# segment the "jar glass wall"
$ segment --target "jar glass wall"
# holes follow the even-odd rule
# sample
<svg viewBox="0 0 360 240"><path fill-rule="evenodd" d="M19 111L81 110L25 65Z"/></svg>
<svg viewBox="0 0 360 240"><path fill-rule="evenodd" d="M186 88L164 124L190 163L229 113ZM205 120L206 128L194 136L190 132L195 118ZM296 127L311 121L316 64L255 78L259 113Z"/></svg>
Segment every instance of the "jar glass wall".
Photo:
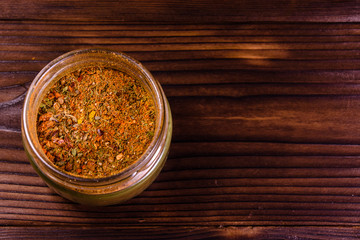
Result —
<svg viewBox="0 0 360 240"><path fill-rule="evenodd" d="M22 116L22 135L24 147L32 165L36 171L52 189L62 196L75 202L90 205L108 205L120 203L129 199L139 194L151 184L160 172L166 160L169 150L172 133L172 121L170 108L165 95L160 85L146 69L137 61L124 54L105 50L91 49L73 51L65 54L52 61L40 71L29 88L24 104ZM153 99L156 109L155 114L156 116L154 136L149 146L139 159L128 167L119 172L109 176L100 178L87 178L73 175L60 170L51 163L43 151L37 136L37 115L40 104L44 96L54 84L54 83L67 74L88 66L100 66L121 71L142 83L143 87L148 91Z"/></svg>

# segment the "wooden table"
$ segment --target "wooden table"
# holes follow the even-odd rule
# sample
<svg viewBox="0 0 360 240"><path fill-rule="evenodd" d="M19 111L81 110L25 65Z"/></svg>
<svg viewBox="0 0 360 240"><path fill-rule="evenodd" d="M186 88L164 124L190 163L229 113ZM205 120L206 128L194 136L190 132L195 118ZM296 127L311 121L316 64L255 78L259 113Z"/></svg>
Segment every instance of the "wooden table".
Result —
<svg viewBox="0 0 360 240"><path fill-rule="evenodd" d="M297 1L266 0L220 1L203 0L181 1L140 0L130 1L93 1L18 0L0 1L0 238L38 238L67 239L73 237L88 239L92 238L201 239L205 238L218 239L334 239L359 237L360 205L360 50L360 4L356 1ZM139 196L121 205L98 208L85 207L65 200L49 189L31 167L22 147L20 119L24 96L33 78L49 61L70 50L97 47L125 52L143 63L161 83L171 105L174 121L174 134L169 158L162 172L154 183Z"/></svg>

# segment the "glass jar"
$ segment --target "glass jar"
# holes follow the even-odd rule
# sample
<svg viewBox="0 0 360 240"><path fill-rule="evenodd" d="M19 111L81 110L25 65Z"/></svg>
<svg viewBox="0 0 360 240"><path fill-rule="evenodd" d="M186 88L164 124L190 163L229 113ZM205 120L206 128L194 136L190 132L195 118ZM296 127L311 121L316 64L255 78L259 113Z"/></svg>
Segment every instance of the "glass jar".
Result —
<svg viewBox="0 0 360 240"><path fill-rule="evenodd" d="M36 171L43 179L49 187L62 196L68 199L82 204L98 206L110 205L120 203L129 199L139 194L151 184L160 172L166 160L169 150L172 133L172 120L170 108L165 95L160 85L153 77L145 67L135 60L124 54L106 50L94 49L87 49L83 50L76 50L65 54L55 59L42 69L36 77L29 88L24 104L22 115L22 136L24 147L32 165ZM101 178L88 178L72 175L60 170L51 162L47 158L41 147L37 135L37 115L40 104L45 95L54 83L65 75L76 70L91 66L101 66L111 68L123 72L140 81L143 85L150 93L154 101L156 109L156 123L153 140L142 156L134 163L120 172L110 176Z"/></svg>

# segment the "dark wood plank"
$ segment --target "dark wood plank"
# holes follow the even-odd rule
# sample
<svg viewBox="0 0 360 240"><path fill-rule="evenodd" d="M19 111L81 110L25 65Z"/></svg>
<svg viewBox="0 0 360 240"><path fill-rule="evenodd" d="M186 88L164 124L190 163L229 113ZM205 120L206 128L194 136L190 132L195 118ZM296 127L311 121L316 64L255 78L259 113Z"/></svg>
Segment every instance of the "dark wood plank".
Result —
<svg viewBox="0 0 360 240"><path fill-rule="evenodd" d="M61 1L43 0L34 2L25 0L17 0L11 3L6 1L1 3L0 7L2 10L0 18L12 19L61 20L69 21L74 20L82 21L113 20L131 22L206 22L227 22L250 21L303 21L316 22L320 21L325 22L346 22L358 20L358 7L355 1L325 1L321 0L309 1L296 1L286 2L278 0L270 1L252 1L248 0L235 3L231 1L207 1L201 0L182 2L184 1L154 1L138 0L129 2L107 1L101 1L97 2L89 1Z"/></svg>
<svg viewBox="0 0 360 240"><path fill-rule="evenodd" d="M195 84L253 82L290 82L316 82L337 83L340 78L342 83L355 83L359 77L359 73L355 67L358 60L357 54L358 24L301 24L278 23L257 24L252 23L235 25L174 25L131 25L117 23L96 25L84 29L85 24L64 24L56 22L8 22L2 21L1 26L2 34L0 38L1 43L0 50L0 86L11 86L15 84L23 84L31 81L39 70L49 61L67 51L83 47L104 47L126 52L143 62L163 84ZM70 31L58 31L57 29L73 29ZM108 26L111 30L103 31L104 26ZM324 29L319 36L318 28Z"/></svg>
<svg viewBox="0 0 360 240"><path fill-rule="evenodd" d="M177 98L169 98L174 114L174 139L180 141L188 139L199 141L216 141L220 140L227 141L261 141L323 143L334 143L355 144L359 143L357 123L357 109L359 105L357 96L277 96L238 98L223 97L213 98L209 97Z"/></svg>
<svg viewBox="0 0 360 240"><path fill-rule="evenodd" d="M4 239L22 238L31 239L36 239L50 236L54 239L74 238L81 239L95 239L99 238L114 239L138 239L142 238L151 239L237 239L265 239L267 240L283 238L288 239L317 239L321 240L334 239L357 239L359 236L359 231L357 228L335 227L320 227L316 228L302 227L291 228L289 227L245 227L241 228L221 226L217 228L201 227L169 227L163 228L159 227L137 228L117 228L113 227L95 228L84 227L80 228L72 227L52 227L48 228L28 227L7 227L0 230L5 237Z"/></svg>

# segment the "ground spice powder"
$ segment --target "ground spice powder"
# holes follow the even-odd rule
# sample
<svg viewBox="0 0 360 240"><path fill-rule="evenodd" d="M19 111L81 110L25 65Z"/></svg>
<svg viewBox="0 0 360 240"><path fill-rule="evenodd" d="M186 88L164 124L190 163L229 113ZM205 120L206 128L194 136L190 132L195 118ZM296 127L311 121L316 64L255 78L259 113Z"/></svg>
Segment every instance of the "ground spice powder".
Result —
<svg viewBox="0 0 360 240"><path fill-rule="evenodd" d="M139 81L120 71L113 69L101 67L87 67L68 74L55 83L47 93L41 103L38 111L37 126L38 138L45 154L54 165L61 170L77 176L96 178L109 176L115 174L135 162L145 151L153 138L155 126L155 107L152 97Z"/></svg>

